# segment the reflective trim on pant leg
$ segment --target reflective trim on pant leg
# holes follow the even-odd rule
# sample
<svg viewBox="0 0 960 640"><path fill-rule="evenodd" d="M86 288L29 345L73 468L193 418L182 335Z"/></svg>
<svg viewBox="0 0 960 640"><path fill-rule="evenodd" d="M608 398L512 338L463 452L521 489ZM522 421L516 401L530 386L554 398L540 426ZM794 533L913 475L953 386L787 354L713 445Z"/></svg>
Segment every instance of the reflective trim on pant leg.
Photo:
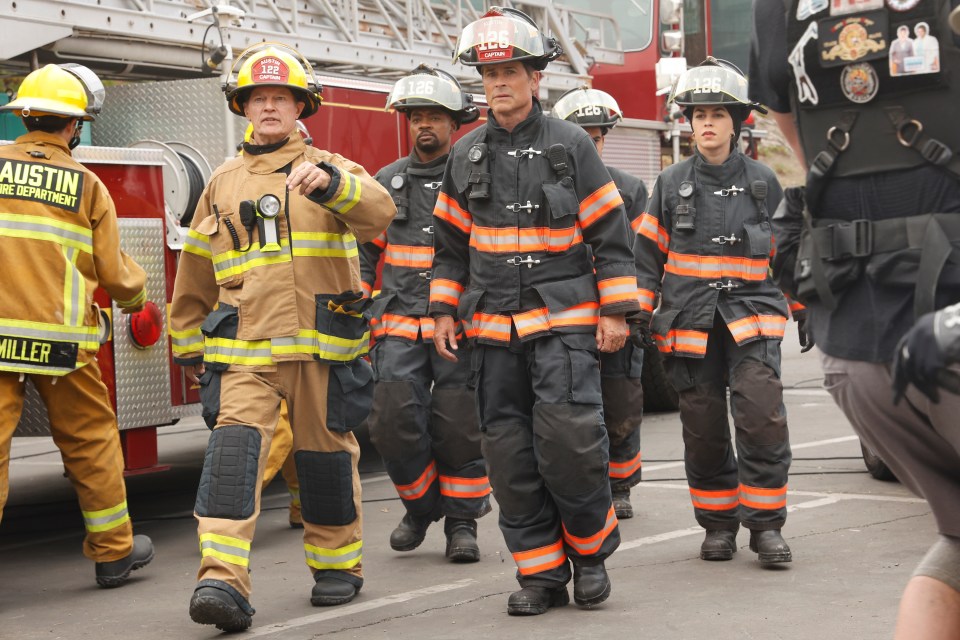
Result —
<svg viewBox="0 0 960 640"><path fill-rule="evenodd" d="M120 526L130 520L126 499L123 502L107 509L92 511L81 511L83 516L86 530L91 533L106 531Z"/></svg>
<svg viewBox="0 0 960 640"><path fill-rule="evenodd" d="M436 462L431 460L418 478L412 482L407 484L394 484L398 494L404 501L414 501L419 499L426 495L436 482L438 477Z"/></svg>
<svg viewBox="0 0 960 640"><path fill-rule="evenodd" d="M611 505L603 526L600 530L593 534L588 536L576 536L570 533L564 525L563 531L563 539L566 545L575 550L579 556L589 556L594 555L600 552L603 545L611 535L617 528L618 522L613 506Z"/></svg>
<svg viewBox="0 0 960 640"><path fill-rule="evenodd" d="M251 543L248 541L219 534L209 533L200 534L199 540L200 551L203 558L211 557L223 562L243 567L249 567Z"/></svg>
<svg viewBox="0 0 960 640"><path fill-rule="evenodd" d="M550 545L526 551L516 552L512 554L520 574L524 576L529 576L556 568L565 564L567 559L562 540L558 540Z"/></svg>
<svg viewBox="0 0 960 640"><path fill-rule="evenodd" d="M257 485L258 464L261 445L261 434L252 427L241 425L231 425L215 429L211 434L206 453L196 501L195 510L198 516L205 517L244 520L252 516L255 510Z"/></svg>
<svg viewBox="0 0 960 640"><path fill-rule="evenodd" d="M302 514L304 522L319 525L339 526L349 524L357 519L357 512L354 504L352 459L350 453L345 451L325 452L300 450L295 453L297 472L300 483Z"/></svg>
<svg viewBox="0 0 960 640"><path fill-rule="evenodd" d="M362 557L362 541L358 541L337 549L327 549L304 543L306 563L315 570L343 570L352 568L360 564Z"/></svg>

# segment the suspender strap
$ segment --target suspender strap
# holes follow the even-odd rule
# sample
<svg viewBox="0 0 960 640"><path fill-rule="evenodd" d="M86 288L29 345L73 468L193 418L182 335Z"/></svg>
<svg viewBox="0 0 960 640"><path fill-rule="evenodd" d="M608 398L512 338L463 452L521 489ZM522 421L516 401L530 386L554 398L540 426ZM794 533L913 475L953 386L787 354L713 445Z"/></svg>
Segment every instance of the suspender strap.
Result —
<svg viewBox="0 0 960 640"><path fill-rule="evenodd" d="M806 185L806 205L815 211L818 207L823 187L834 168L838 156L848 148L850 141L850 134L857 120L858 112L853 110L849 110L842 113L840 121L828 130L826 136L828 147L816 155L811 163L808 171Z"/></svg>
<svg viewBox="0 0 960 640"><path fill-rule="evenodd" d="M909 115L904 108L897 106L884 108L886 113L896 133L897 140L905 147L911 148L922 155L931 164L942 167L955 177L960 179L960 158L949 146L930 136L925 132L923 124Z"/></svg>

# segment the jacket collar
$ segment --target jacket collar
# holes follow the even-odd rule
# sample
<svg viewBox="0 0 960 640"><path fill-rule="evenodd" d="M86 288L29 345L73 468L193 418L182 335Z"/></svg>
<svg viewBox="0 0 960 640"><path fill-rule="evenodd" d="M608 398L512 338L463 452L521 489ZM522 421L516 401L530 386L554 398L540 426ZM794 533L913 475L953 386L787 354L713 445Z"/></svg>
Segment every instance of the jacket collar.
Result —
<svg viewBox="0 0 960 640"><path fill-rule="evenodd" d="M304 157L306 148L302 138L298 135L291 135L286 142L278 146L274 145L253 145L253 153L243 153L243 160L245 168L252 173L259 174L267 174L276 172L297 160Z"/></svg>
<svg viewBox="0 0 960 640"><path fill-rule="evenodd" d="M694 161L699 180L706 184L725 186L729 186L742 175L745 166L744 157L740 151L735 148L724 162L718 165L710 164L697 150Z"/></svg>

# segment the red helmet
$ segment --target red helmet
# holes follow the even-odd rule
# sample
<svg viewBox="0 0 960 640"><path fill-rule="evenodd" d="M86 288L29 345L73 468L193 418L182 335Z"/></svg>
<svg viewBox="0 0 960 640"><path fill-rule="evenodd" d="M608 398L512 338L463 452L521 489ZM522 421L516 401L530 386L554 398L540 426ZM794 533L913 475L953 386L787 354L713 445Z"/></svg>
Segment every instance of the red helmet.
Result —
<svg viewBox="0 0 960 640"><path fill-rule="evenodd" d="M562 49L555 38L544 36L528 15L516 9L494 6L478 20L467 25L458 40L453 58L469 66L479 66L514 61L521 61L537 70L543 70L547 64L562 54Z"/></svg>

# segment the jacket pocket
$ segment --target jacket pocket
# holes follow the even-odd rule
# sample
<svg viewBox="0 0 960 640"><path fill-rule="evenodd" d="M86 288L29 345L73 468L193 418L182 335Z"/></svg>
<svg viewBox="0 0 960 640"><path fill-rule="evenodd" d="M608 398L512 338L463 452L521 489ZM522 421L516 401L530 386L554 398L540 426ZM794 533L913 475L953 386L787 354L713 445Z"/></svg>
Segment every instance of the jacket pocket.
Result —
<svg viewBox="0 0 960 640"><path fill-rule="evenodd" d="M551 215L554 219L572 215L578 215L580 210L580 204L574 186L573 179L568 176L562 179L558 182L543 182L542 187Z"/></svg>
<svg viewBox="0 0 960 640"><path fill-rule="evenodd" d="M219 360L218 356L225 355L220 353L219 347L212 344L211 339L217 338L234 340L237 336L239 323L239 315L236 307L221 302L216 309L208 314L201 326L201 331L205 337L204 354L204 364L207 369L221 372L229 368L229 364Z"/></svg>
<svg viewBox="0 0 960 640"><path fill-rule="evenodd" d="M327 428L331 431L343 433L356 429L368 416L372 405L374 385L374 378L372 366L365 359L359 358L350 362L331 366L329 379L327 401Z"/></svg>
<svg viewBox="0 0 960 640"><path fill-rule="evenodd" d="M574 279L533 285L550 313L555 313L563 311L580 304L599 301L599 297L595 275L587 274Z"/></svg>
<svg viewBox="0 0 960 640"><path fill-rule="evenodd" d="M250 239L240 220L239 214L229 211L221 211L219 216L209 216L197 225L197 232L208 236L211 248L212 260L217 285L227 288L233 288L238 287L242 284L244 277L242 270L242 250L248 246Z"/></svg>
<svg viewBox="0 0 960 640"><path fill-rule="evenodd" d="M760 222L758 223L745 223L743 231L748 255L758 258L763 257L769 257L772 246L772 230L769 222Z"/></svg>
<svg viewBox="0 0 960 640"><path fill-rule="evenodd" d="M560 338L566 348L569 365L567 381L568 385L568 397L572 403L598 405L602 405L602 395L599 371L599 355L594 334L561 334Z"/></svg>
<svg viewBox="0 0 960 640"><path fill-rule="evenodd" d="M474 315L480 308L480 304L485 294L485 290L476 288L466 291L461 297L458 304L458 318L463 322L472 323Z"/></svg>
<svg viewBox="0 0 960 640"><path fill-rule="evenodd" d="M199 379L199 394L202 410L201 415L207 427L211 430L215 428L220 410L221 381L222 371L208 365Z"/></svg>
<svg viewBox="0 0 960 640"><path fill-rule="evenodd" d="M318 351L314 356L317 360L330 364L340 364L353 360L366 352L368 348L369 332L368 320L364 313L372 302L369 298L363 298L360 292L346 292L336 295L316 295L316 324Z"/></svg>

